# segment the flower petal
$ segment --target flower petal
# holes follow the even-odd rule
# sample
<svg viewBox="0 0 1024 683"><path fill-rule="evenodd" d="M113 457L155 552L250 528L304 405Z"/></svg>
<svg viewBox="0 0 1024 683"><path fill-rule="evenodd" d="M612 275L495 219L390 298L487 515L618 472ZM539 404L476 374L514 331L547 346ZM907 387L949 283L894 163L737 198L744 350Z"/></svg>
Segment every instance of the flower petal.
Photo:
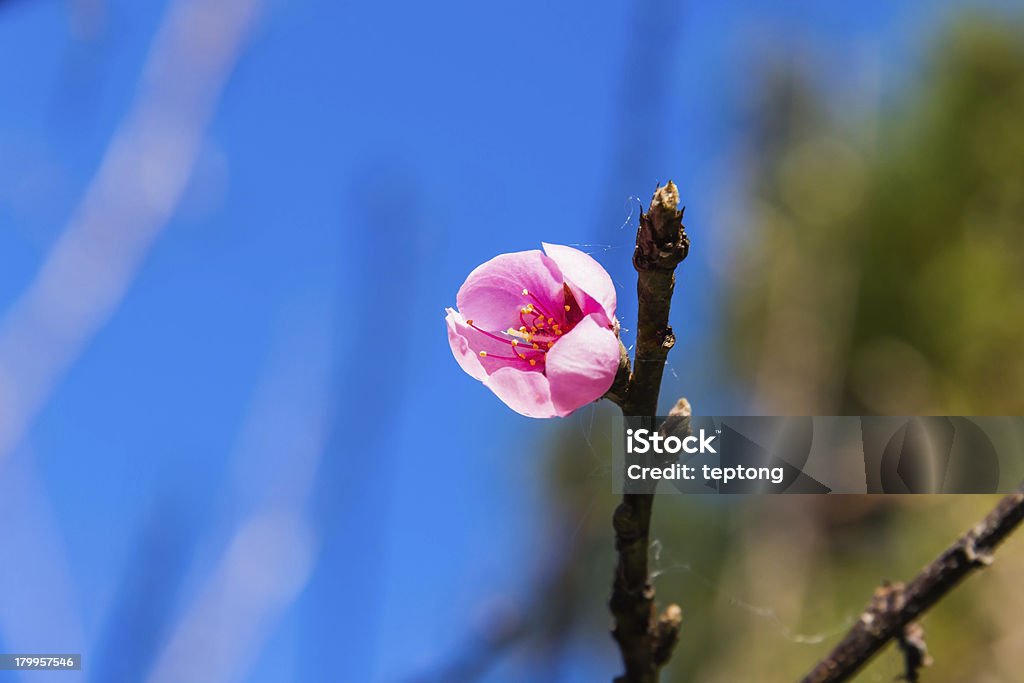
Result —
<svg viewBox="0 0 1024 683"><path fill-rule="evenodd" d="M620 358L619 341L614 331L609 328L609 321L601 312L586 317L556 343L547 354L545 374L550 382L553 404L559 416L565 416L582 406L602 397L611 386L617 373Z"/></svg>
<svg viewBox="0 0 1024 683"><path fill-rule="evenodd" d="M549 380L540 372L529 372L510 367L502 367L493 372L483 383L507 405L516 412L528 417L539 418L548 418L560 415L553 405Z"/></svg>
<svg viewBox="0 0 1024 683"><path fill-rule="evenodd" d="M609 320L614 319L616 310L617 298L613 281L607 271L591 256L575 248L562 245L542 243L545 252L557 265L563 277L578 289L592 298L603 308ZM595 311L584 311L590 313Z"/></svg>
<svg viewBox="0 0 1024 683"><path fill-rule="evenodd" d="M473 329L468 327L460 314L452 309L447 307L446 320L450 347L455 358L465 372L476 379L482 381L486 379L487 375L477 351L471 348L468 338L468 332Z"/></svg>
<svg viewBox="0 0 1024 683"><path fill-rule="evenodd" d="M479 266L469 275L457 294L457 308L468 319L472 320L479 326L490 331L500 331L520 325L519 310L533 300L521 294L525 288L544 305L561 307L563 298L563 277L554 261L539 250L531 250L499 255Z"/></svg>

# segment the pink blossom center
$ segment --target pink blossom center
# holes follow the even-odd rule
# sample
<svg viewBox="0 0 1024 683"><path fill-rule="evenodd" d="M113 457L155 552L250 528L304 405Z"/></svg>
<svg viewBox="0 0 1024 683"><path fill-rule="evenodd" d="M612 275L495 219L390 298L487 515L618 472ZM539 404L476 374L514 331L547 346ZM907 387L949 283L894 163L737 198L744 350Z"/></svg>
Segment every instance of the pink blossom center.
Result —
<svg viewBox="0 0 1024 683"><path fill-rule="evenodd" d="M563 285L564 302L542 302L535 294L524 288L522 292L524 300L518 311L520 326L500 331L485 330L476 325L473 320L465 321L469 326L488 337L508 345L511 355L498 355L485 351L478 352L481 357L510 361L543 369L547 353L563 335L571 331L583 317L582 310L567 285Z"/></svg>

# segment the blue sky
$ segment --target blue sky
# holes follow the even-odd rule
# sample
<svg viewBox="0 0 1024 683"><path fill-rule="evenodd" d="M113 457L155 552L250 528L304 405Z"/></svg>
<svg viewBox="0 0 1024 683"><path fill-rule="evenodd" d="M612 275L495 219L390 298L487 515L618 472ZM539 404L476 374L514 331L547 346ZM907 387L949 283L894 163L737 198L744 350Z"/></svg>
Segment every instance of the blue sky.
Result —
<svg viewBox="0 0 1024 683"><path fill-rule="evenodd" d="M467 637L484 604L521 597L531 581L527 559L542 552L543 495L536 480L544 444L563 425L518 417L457 369L447 348L442 315L468 271L496 253L536 248L542 240L587 246L619 283L624 326L635 315L629 260L637 210L658 183L671 177L681 186L694 251L681 274L673 323L680 336L664 400L684 390L707 415L742 412L747 408L717 357L716 313L731 246L740 235L744 108L766 55L813 64L839 105L894 87L913 75L922 40L952 12L947 3L570 3L367 3L267 0L218 100L184 194L109 318L75 357L16 446L0 456L0 531L8 546L0 577L0 651L77 651L87 658L81 680L147 680L189 620L230 613L248 626L214 634L207 646L239 654L232 667L209 680L335 680L340 662L348 680L398 680L443 657ZM0 2L0 269L0 317L10 314L66 228L138 91L142 67L169 2ZM580 679L611 677L611 651L570 666ZM253 616L228 599L228 586L266 607ZM258 565L242 586L229 577L237 556ZM493 680L521 680L522 673L505 666ZM567 427L590 429L586 408Z"/></svg>

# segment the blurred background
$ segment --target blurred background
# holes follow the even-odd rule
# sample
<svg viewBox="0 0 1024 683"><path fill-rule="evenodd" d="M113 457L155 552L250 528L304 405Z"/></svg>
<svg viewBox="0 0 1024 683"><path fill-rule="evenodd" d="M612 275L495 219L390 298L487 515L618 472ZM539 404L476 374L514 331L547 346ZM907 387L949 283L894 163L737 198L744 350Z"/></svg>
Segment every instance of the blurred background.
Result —
<svg viewBox="0 0 1024 683"><path fill-rule="evenodd" d="M498 253L566 242L590 252L614 275L627 345L636 311L630 260L637 216L660 180L680 184L693 248L680 270L672 321L679 339L666 370L662 404L686 394L699 414L1022 414L1024 404L1024 23L1012 3L676 3L672 2L383 4L297 0L0 0L0 652L82 652L82 673L0 673L1 680L126 682L333 681L608 681L620 670L605 608L613 563L607 405L588 406L562 421L533 421L514 414L458 368L448 349L442 314L471 268ZM907 579L994 504L985 496L712 498L663 496L657 500L651 552L659 597L684 607L682 641L664 677L668 681L793 681L850 626L881 579ZM924 681L1019 681L1024 659L1023 541L1015 539L984 575L972 579L923 620L935 664ZM899 656L886 650L862 678L889 682L900 673Z"/></svg>

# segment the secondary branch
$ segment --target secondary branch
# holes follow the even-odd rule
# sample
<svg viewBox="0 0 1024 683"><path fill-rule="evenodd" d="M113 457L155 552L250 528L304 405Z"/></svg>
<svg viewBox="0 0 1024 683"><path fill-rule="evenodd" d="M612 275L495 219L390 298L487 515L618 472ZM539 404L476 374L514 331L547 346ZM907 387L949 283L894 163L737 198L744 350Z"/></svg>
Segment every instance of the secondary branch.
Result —
<svg viewBox="0 0 1024 683"><path fill-rule="evenodd" d="M869 606L839 644L802 679L802 683L835 683L849 679L891 640L905 637L905 630L922 614L945 596L973 571L991 564L995 550L1024 520L1024 483L1015 492L1003 498L989 514L931 563L908 584L886 584L877 589Z"/></svg>

